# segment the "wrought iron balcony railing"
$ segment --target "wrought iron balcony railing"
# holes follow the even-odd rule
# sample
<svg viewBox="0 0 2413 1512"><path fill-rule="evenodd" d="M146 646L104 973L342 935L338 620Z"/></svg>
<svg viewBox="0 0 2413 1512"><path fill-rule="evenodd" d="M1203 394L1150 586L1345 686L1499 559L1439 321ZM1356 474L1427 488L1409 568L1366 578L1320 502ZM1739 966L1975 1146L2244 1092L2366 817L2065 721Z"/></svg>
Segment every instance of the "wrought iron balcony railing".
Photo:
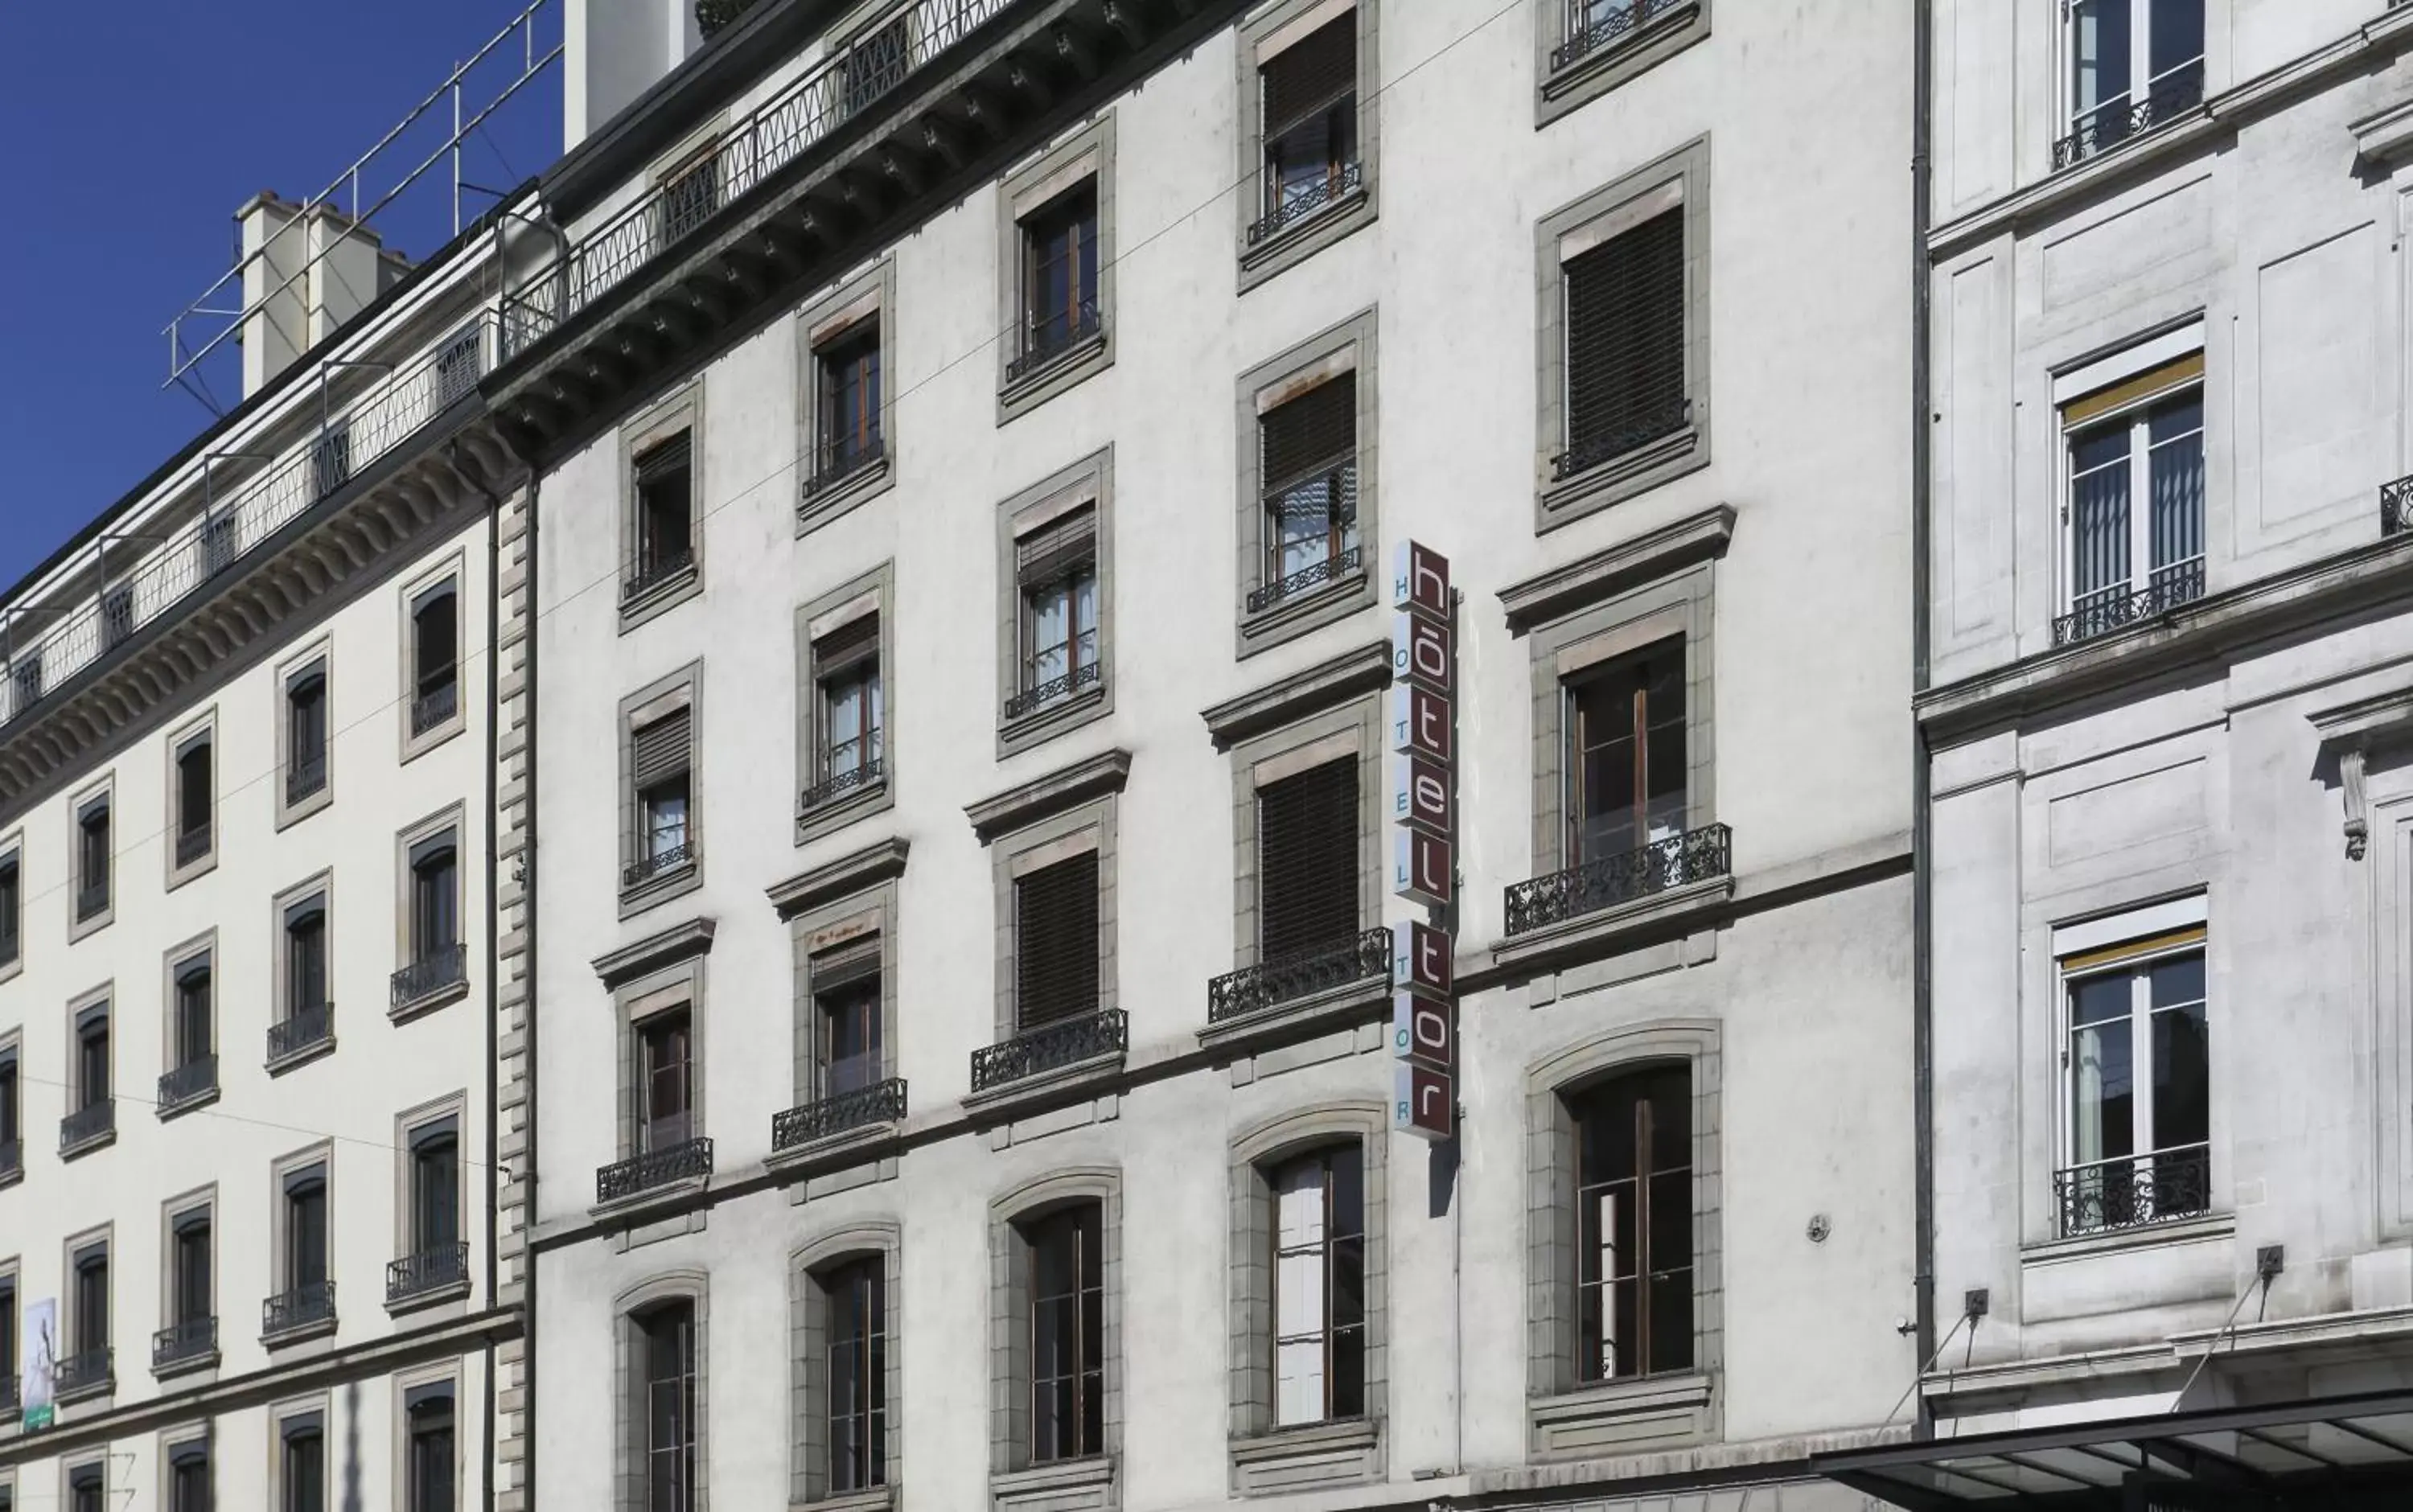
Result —
<svg viewBox="0 0 2413 1512"><path fill-rule="evenodd" d="M826 778L802 791L799 801L799 815L807 814L852 792L878 785L884 779L884 760L875 759L856 764L850 770Z"/></svg>
<svg viewBox="0 0 2413 1512"><path fill-rule="evenodd" d="M2198 1144L2142 1155L2095 1162L2054 1173L2054 1193L2064 1237L2149 1225L2202 1214L2210 1208L2210 1161L2208 1145Z"/></svg>
<svg viewBox="0 0 2413 1512"><path fill-rule="evenodd" d="M639 561L634 571L622 584L622 599L624 602L633 600L692 570L695 558L692 548L664 555L655 559Z"/></svg>
<svg viewBox="0 0 2413 1512"><path fill-rule="evenodd" d="M714 1168L713 1141L707 1137L695 1137L642 1153L630 1159L598 1168L597 1190L599 1203L607 1203L681 1181L710 1177Z"/></svg>
<svg viewBox="0 0 2413 1512"><path fill-rule="evenodd" d="M78 608L59 615L49 632L30 642L0 634L0 660L13 668L13 692L5 719L21 719L37 704L210 581L277 537L286 526L326 497L331 485L359 475L378 458L405 443L442 412L447 403L485 372L494 348L492 317L483 317L377 381L348 408L332 411L318 430L236 482L227 482L228 467L248 459L222 458L202 465L200 517L161 541L130 574ZM341 434L348 465L341 477L328 478L322 463L324 437Z"/></svg>
<svg viewBox="0 0 2413 1512"><path fill-rule="evenodd" d="M866 473L885 461L884 437L876 431L864 440L850 437L842 443L824 444L817 448L814 469L802 485L803 497L808 501L854 477Z"/></svg>
<svg viewBox="0 0 2413 1512"><path fill-rule="evenodd" d="M2198 59L2168 72L2145 97L2129 103L2124 97L2095 108L2080 118L2074 130L2053 143L2052 165L2056 171L2075 165L2200 106L2204 98L2205 79L2203 60Z"/></svg>
<svg viewBox="0 0 2413 1512"><path fill-rule="evenodd" d="M465 982L468 947L458 942L438 948L393 972L391 979L391 1006L399 1009Z"/></svg>
<svg viewBox="0 0 2413 1512"><path fill-rule="evenodd" d="M1026 322L1021 351L1008 363L1007 380L1014 383L1039 371L1102 332L1102 315L1095 297L1082 301L1072 316Z"/></svg>
<svg viewBox="0 0 2413 1512"><path fill-rule="evenodd" d="M154 1336L152 1357L154 1371L163 1370L215 1354L218 1348L218 1321L215 1315L184 1320L158 1329Z"/></svg>
<svg viewBox="0 0 2413 1512"><path fill-rule="evenodd" d="M1247 240L1252 247L1273 238L1358 192L1364 184L1363 164L1355 161L1332 166L1325 178L1295 186L1278 189L1275 206L1248 228Z"/></svg>
<svg viewBox="0 0 2413 1512"><path fill-rule="evenodd" d="M1256 614L1325 584L1344 579L1358 571L1362 563L1362 548L1354 545L1341 552L1331 554L1303 569L1252 589L1247 597L1248 612Z"/></svg>
<svg viewBox="0 0 2413 1512"><path fill-rule="evenodd" d="M262 1336L269 1339L317 1327L333 1325L336 1319L336 1283L330 1280L302 1284L263 1301Z"/></svg>
<svg viewBox="0 0 2413 1512"><path fill-rule="evenodd" d="M327 778L327 763L325 754L321 752L289 766L286 780L286 800L289 807L295 805L323 789Z"/></svg>
<svg viewBox="0 0 2413 1512"><path fill-rule="evenodd" d="M295 1008L285 1020L270 1025L267 1031L268 1059L273 1062L300 1054L332 1040L332 1003Z"/></svg>
<svg viewBox="0 0 2413 1512"><path fill-rule="evenodd" d="M106 912L110 904L110 882L105 879L81 886L76 896L76 914L79 922L89 920Z"/></svg>
<svg viewBox="0 0 2413 1512"><path fill-rule="evenodd" d="M175 838L175 860L178 867L190 866L208 855L212 843L212 827L205 823L196 827L180 831Z"/></svg>
<svg viewBox="0 0 2413 1512"><path fill-rule="evenodd" d="M1690 400L1686 399L1664 405L1610 430L1572 438L1568 450L1553 460L1553 479L1562 481L1619 456L1681 431L1690 420Z"/></svg>
<svg viewBox="0 0 2413 1512"><path fill-rule="evenodd" d="M467 1283L469 1279L467 1241L458 1241L433 1247L390 1262L387 1272L386 1292L389 1305Z"/></svg>
<svg viewBox="0 0 2413 1512"><path fill-rule="evenodd" d="M1653 22L1671 12L1695 5L1698 0L1635 0L1621 7L1613 7L1596 21L1591 18L1602 8L1594 0L1566 0L1567 17L1564 40L1551 51L1550 70L1553 75L1606 51L1624 45Z"/></svg>
<svg viewBox="0 0 2413 1512"><path fill-rule="evenodd" d="M842 1092L774 1115L774 1151L790 1149L876 1124L898 1121L906 1116L908 1088L903 1078L890 1078L868 1086Z"/></svg>
<svg viewBox="0 0 2413 1512"><path fill-rule="evenodd" d="M2070 645L2169 612L2202 597L2205 586L2204 565L2201 558L2156 571L2147 587L2131 593L2114 589L2080 600L2071 612L2053 620L2052 642L2055 646Z"/></svg>
<svg viewBox="0 0 2413 1512"><path fill-rule="evenodd" d="M1509 886L1505 895L1506 932L1511 937L1670 889L1731 874L1730 828L1724 824L1711 824L1620 853Z"/></svg>
<svg viewBox="0 0 2413 1512"><path fill-rule="evenodd" d="M570 248L564 259L533 272L503 299L502 323L506 356L518 354L608 293L770 177L797 159L1014 4L1016 0L898 0L850 46L835 52L725 130L709 156L688 172L658 186Z"/></svg>
<svg viewBox="0 0 2413 1512"><path fill-rule="evenodd" d="M1317 948L1293 953L1209 981L1208 1021L1213 1024L1357 983L1389 982L1393 937L1387 928L1378 928Z"/></svg>
<svg viewBox="0 0 2413 1512"><path fill-rule="evenodd" d="M1103 675L1103 667L1092 650L1090 660L1075 666L1065 674L1036 684L1016 693L1005 701L1002 713L1007 719L1018 719L1045 705L1099 683Z"/></svg>
<svg viewBox="0 0 2413 1512"><path fill-rule="evenodd" d="M410 709L410 726L413 736L422 735L453 719L458 707L459 686L456 678L435 686L413 701Z"/></svg>
<svg viewBox="0 0 2413 1512"><path fill-rule="evenodd" d="M60 1122L60 1143L63 1153L81 1147L114 1131L114 1099L103 1097L66 1115Z"/></svg>
<svg viewBox="0 0 2413 1512"><path fill-rule="evenodd" d="M1110 1055L1120 1055L1127 1047L1127 1014L1118 1008L1043 1025L997 1045L974 1049L971 1060L972 1091L979 1092L997 1089L1035 1075Z"/></svg>
<svg viewBox="0 0 2413 1512"><path fill-rule="evenodd" d="M113 1387L113 1350L106 1345L59 1356L53 1363L52 1374L54 1391L61 1397L107 1391Z"/></svg>
<svg viewBox="0 0 2413 1512"><path fill-rule="evenodd" d="M2413 476L2407 476L2383 485L2380 490L2380 519L2382 536L2391 536L2413 528ZM5 954L0 954L0 959L7 958Z"/></svg>
<svg viewBox="0 0 2413 1512"><path fill-rule="evenodd" d="M624 889L634 888L661 876L674 872L694 861L698 855L693 845L682 843L643 855L624 866L622 869L622 885Z"/></svg>
<svg viewBox="0 0 2413 1512"><path fill-rule="evenodd" d="M170 1113L219 1089L217 1056L212 1054L195 1058L161 1075L157 1082L157 1109L162 1114Z"/></svg>

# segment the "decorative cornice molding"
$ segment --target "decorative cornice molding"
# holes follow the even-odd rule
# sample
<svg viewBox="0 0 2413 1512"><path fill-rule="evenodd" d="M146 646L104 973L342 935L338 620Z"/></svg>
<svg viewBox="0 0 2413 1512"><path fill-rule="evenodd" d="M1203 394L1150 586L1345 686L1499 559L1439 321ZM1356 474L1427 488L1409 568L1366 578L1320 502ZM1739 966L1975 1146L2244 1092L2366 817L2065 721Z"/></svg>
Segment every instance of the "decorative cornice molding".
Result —
<svg viewBox="0 0 2413 1512"><path fill-rule="evenodd" d="M707 916L686 920L632 943L594 958L591 964L606 988L614 989L651 971L709 953L717 928L717 919Z"/></svg>
<svg viewBox="0 0 2413 1512"><path fill-rule="evenodd" d="M1724 555L1731 540L1737 511L1729 505L1720 504L1503 588L1498 593L1512 631L1518 634L1626 591Z"/></svg>
<svg viewBox="0 0 2413 1512"><path fill-rule="evenodd" d="M979 840L985 845L999 836L1022 828L1102 794L1123 791L1132 763L1132 752L1118 748L1072 763L965 808Z"/></svg>
<svg viewBox="0 0 2413 1512"><path fill-rule="evenodd" d="M1221 751L1255 734L1291 723L1387 684L1391 675L1391 647L1386 640L1360 646L1201 711L1215 749Z"/></svg>
<svg viewBox="0 0 2413 1512"><path fill-rule="evenodd" d="M766 896L783 921L807 911L865 891L904 875L910 843L900 838L890 838L767 887Z"/></svg>

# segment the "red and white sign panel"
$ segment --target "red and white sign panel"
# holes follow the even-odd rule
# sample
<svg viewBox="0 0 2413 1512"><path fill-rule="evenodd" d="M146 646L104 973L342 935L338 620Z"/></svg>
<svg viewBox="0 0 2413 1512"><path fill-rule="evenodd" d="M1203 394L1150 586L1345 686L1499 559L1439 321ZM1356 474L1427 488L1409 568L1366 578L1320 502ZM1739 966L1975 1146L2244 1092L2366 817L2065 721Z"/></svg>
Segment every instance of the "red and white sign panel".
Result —
<svg viewBox="0 0 2413 1512"><path fill-rule="evenodd" d="M1451 786L1447 771L1439 764L1416 756L1392 756L1389 764L1391 821L1429 834L1446 836L1452 831Z"/></svg>
<svg viewBox="0 0 2413 1512"><path fill-rule="evenodd" d="M1396 752L1419 756L1445 768L1453 758L1452 703L1447 697L1414 686L1395 687L1390 693L1387 722L1389 749Z"/></svg>
<svg viewBox="0 0 2413 1512"><path fill-rule="evenodd" d="M1455 1059L1455 1035L1451 1003L1412 992L1397 992L1393 998L1393 1051L1395 1058L1445 1072L1452 1070Z"/></svg>
<svg viewBox="0 0 2413 1512"><path fill-rule="evenodd" d="M1403 828L1395 832L1391 891L1395 897L1436 910L1447 907L1452 897L1454 859L1448 839Z"/></svg>
<svg viewBox="0 0 2413 1512"><path fill-rule="evenodd" d="M1451 611L1451 589L1448 559L1412 540L1400 542L1394 550L1392 607L1401 611L1413 610L1446 621Z"/></svg>
<svg viewBox="0 0 2413 1512"><path fill-rule="evenodd" d="M1420 922L1393 925L1393 981L1399 987L1443 1000L1449 999L1453 989L1453 942L1446 933Z"/></svg>
<svg viewBox="0 0 2413 1512"><path fill-rule="evenodd" d="M1391 654L1394 679L1446 699L1451 694L1454 659L1451 634L1446 623L1412 613L1402 613L1394 619Z"/></svg>
<svg viewBox="0 0 2413 1512"><path fill-rule="evenodd" d="M1445 918L1454 895L1454 826L1455 688L1454 599L1446 558L1411 540L1396 547L1393 570L1392 671L1394 681L1387 710L1394 845L1390 892ZM1422 1138L1441 1141L1454 1136L1456 1037L1452 933L1429 923L1412 922L1393 925L1393 1053L1396 1060L1394 1129Z"/></svg>
<svg viewBox="0 0 2413 1512"><path fill-rule="evenodd" d="M1422 1065L1403 1061L1395 1066L1395 1096L1394 1127L1404 1133L1433 1140L1447 1140L1454 1132L1454 1090L1449 1075Z"/></svg>

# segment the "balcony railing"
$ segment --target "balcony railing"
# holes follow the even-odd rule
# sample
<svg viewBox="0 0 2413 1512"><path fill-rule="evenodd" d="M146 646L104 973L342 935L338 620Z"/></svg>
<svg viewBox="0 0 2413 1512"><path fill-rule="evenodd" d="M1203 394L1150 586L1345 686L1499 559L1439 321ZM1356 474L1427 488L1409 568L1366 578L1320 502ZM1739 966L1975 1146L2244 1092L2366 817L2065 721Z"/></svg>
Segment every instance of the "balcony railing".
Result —
<svg viewBox="0 0 2413 1512"><path fill-rule="evenodd" d="M184 1320L161 1328L155 1333L152 1356L154 1371L158 1371L215 1354L218 1348L218 1320L214 1316Z"/></svg>
<svg viewBox="0 0 2413 1512"><path fill-rule="evenodd" d="M1551 51L1550 70L1553 75L1605 51L1623 44L1652 22L1672 11L1696 5L1698 0L1634 0L1622 8L1612 8L1597 22L1589 18L1601 7L1591 0L1566 0L1568 12L1564 41Z"/></svg>
<svg viewBox="0 0 2413 1512"><path fill-rule="evenodd" d="M263 1303L262 1336L268 1339L320 1326L333 1325L336 1318L336 1283L332 1280L302 1284L282 1294L266 1298Z"/></svg>
<svg viewBox="0 0 2413 1512"><path fill-rule="evenodd" d="M465 1240L426 1249L389 1263L386 1284L387 1301L391 1305L469 1282L468 1244Z"/></svg>
<svg viewBox="0 0 2413 1512"><path fill-rule="evenodd" d="M1730 828L1724 824L1711 824L1620 853L1512 885L1505 893L1506 929L1511 937L1672 889L1730 874Z"/></svg>
<svg viewBox="0 0 2413 1512"><path fill-rule="evenodd" d="M627 864L622 869L622 885L624 889L637 887L658 877L665 875L689 864L697 858L694 846L683 843L644 855Z"/></svg>
<svg viewBox="0 0 2413 1512"><path fill-rule="evenodd" d="M110 882L105 879L79 888L76 897L76 915L79 922L91 919L107 911L110 903Z"/></svg>
<svg viewBox="0 0 2413 1512"><path fill-rule="evenodd" d="M1251 247L1271 239L1334 204L1340 202L1362 189L1364 179L1362 162L1351 162L1333 166L1325 178L1292 188L1278 189L1278 201L1272 210L1248 227L1247 239Z"/></svg>
<svg viewBox="0 0 2413 1512"><path fill-rule="evenodd" d="M857 763L851 770L835 775L802 791L799 801L799 815L807 814L854 791L878 785L884 778L884 761L878 759Z"/></svg>
<svg viewBox="0 0 2413 1512"><path fill-rule="evenodd" d="M1007 719L1018 719L1055 701L1067 697L1083 689L1100 683L1103 669L1092 651L1089 660L1073 668L1070 672L1023 689L1005 701L1002 711Z"/></svg>
<svg viewBox="0 0 2413 1512"><path fill-rule="evenodd" d="M1571 438L1567 451L1553 460L1553 479L1562 481L1682 430L1690 420L1690 403L1688 399L1665 404L1607 431Z"/></svg>
<svg viewBox="0 0 2413 1512"><path fill-rule="evenodd" d="M22 1174L22 1143L21 1139L0 1140L0 1181L12 1180Z"/></svg>
<svg viewBox="0 0 2413 1512"><path fill-rule="evenodd" d="M268 1058L272 1062L287 1059L324 1044L332 1039L332 1003L295 1009L285 1020L270 1025L267 1033Z"/></svg>
<svg viewBox="0 0 2413 1512"><path fill-rule="evenodd" d="M464 983L468 952L466 944L456 943L439 948L392 972L391 980L391 1003L398 1009Z"/></svg>
<svg viewBox="0 0 2413 1512"><path fill-rule="evenodd" d="M55 1393L61 1397L107 1391L113 1387L113 1349L104 1346L81 1351L58 1357L53 1364L52 1382Z"/></svg>
<svg viewBox="0 0 2413 1512"><path fill-rule="evenodd" d="M829 56L726 130L709 156L688 173L662 184L570 248L565 260L538 271L503 299L505 355L516 355L608 293L745 195L814 147L1014 4L1016 0L901 0L862 31L856 43ZM901 37L889 22L909 9L913 17Z"/></svg>
<svg viewBox="0 0 2413 1512"><path fill-rule="evenodd" d="M2078 119L2076 130L2053 142L2052 164L2054 170L2068 168L2202 105L2205 83L2203 60L2198 59L2169 71L2145 97L2132 102L2119 99L2095 108Z"/></svg>
<svg viewBox="0 0 2413 1512"><path fill-rule="evenodd" d="M817 449L814 469L802 485L803 497L807 501L854 477L868 471L885 461L884 437L875 433L863 441L848 440L845 444L824 445Z"/></svg>
<svg viewBox="0 0 2413 1512"><path fill-rule="evenodd" d="M2151 1225L2201 1214L2211 1207L2209 1146L2198 1144L2143 1155L2095 1162L2054 1173L2054 1193L2064 1237Z"/></svg>
<svg viewBox="0 0 2413 1512"><path fill-rule="evenodd" d="M1118 1008L1044 1025L997 1045L974 1050L971 1059L972 1091L979 1092L1003 1087L1023 1079L1102 1057L1120 1054L1127 1048L1127 1015Z"/></svg>
<svg viewBox="0 0 2413 1512"><path fill-rule="evenodd" d="M622 598L624 602L641 598L654 589L692 570L695 559L692 548L666 554L651 560L641 560L634 571L622 584Z"/></svg>
<svg viewBox="0 0 2413 1512"><path fill-rule="evenodd" d="M101 1098L65 1116L60 1122L60 1144L63 1152L74 1149L114 1131L114 1098Z"/></svg>
<svg viewBox="0 0 2413 1512"><path fill-rule="evenodd" d="M411 734L414 737L427 734L452 719L458 707L459 686L456 678L433 688L412 702L409 714Z"/></svg>
<svg viewBox="0 0 2413 1512"><path fill-rule="evenodd" d="M1073 318L1062 319L1053 319L1025 323L1022 350L1008 363L1007 380L1013 383L1041 370L1077 347L1099 334L1103 328L1101 312L1095 297L1082 301Z"/></svg>
<svg viewBox="0 0 2413 1512"><path fill-rule="evenodd" d="M787 1150L875 1124L898 1121L906 1116L907 1088L903 1078L890 1078L872 1085L837 1094L777 1113L774 1119L774 1150Z"/></svg>
<svg viewBox="0 0 2413 1512"><path fill-rule="evenodd" d="M2413 475L2384 484L2380 490L2380 519L2382 536L2391 536L2413 528Z"/></svg>
<svg viewBox="0 0 2413 1512"><path fill-rule="evenodd" d="M708 1178L714 1169L713 1141L707 1137L696 1137L660 1148L598 1169L597 1191L599 1203L608 1203L677 1182Z"/></svg>
<svg viewBox="0 0 2413 1512"><path fill-rule="evenodd" d="M1389 983L1393 938L1388 928L1378 928L1311 950L1292 953L1243 970L1214 978L1209 983L1208 1022L1219 1023L1283 1003L1359 983Z"/></svg>
<svg viewBox="0 0 2413 1512"><path fill-rule="evenodd" d="M178 867L189 866L209 855L212 842L212 828L205 823L197 827L180 831L175 838L175 861Z"/></svg>
<svg viewBox="0 0 2413 1512"><path fill-rule="evenodd" d="M171 1112L218 1090L218 1059L213 1054L196 1058L161 1075L157 1082L157 1107L161 1114Z"/></svg>
<svg viewBox="0 0 2413 1512"><path fill-rule="evenodd" d="M1252 589L1248 596L1247 606L1251 614L1260 613L1289 599L1330 582L1340 581L1358 571L1362 563L1362 548L1352 546L1342 552L1329 555L1303 569Z"/></svg>
<svg viewBox="0 0 2413 1512"><path fill-rule="evenodd" d="M2069 613L2053 620L2051 640L2056 646L2075 644L2128 625L2150 619L2203 597L2205 584L2204 564L2200 558L2157 571L2147 587L2131 593L2115 589L2082 600Z"/></svg>
<svg viewBox="0 0 2413 1512"><path fill-rule="evenodd" d="M319 792L326 785L327 764L325 754L321 752L289 766L286 781L286 803L290 807Z"/></svg>
<svg viewBox="0 0 2413 1512"><path fill-rule="evenodd" d="M229 485L223 465L203 465L200 517L156 544L149 556L104 600L99 596L61 615L48 633L31 642L0 637L0 659L17 669L11 701L0 717L14 720L130 636L133 630L156 621L198 587L258 550L332 491L321 462L323 437L341 434L351 477L418 433L490 364L492 318L483 318L375 383L347 408L333 411L319 431L279 453L263 468Z"/></svg>

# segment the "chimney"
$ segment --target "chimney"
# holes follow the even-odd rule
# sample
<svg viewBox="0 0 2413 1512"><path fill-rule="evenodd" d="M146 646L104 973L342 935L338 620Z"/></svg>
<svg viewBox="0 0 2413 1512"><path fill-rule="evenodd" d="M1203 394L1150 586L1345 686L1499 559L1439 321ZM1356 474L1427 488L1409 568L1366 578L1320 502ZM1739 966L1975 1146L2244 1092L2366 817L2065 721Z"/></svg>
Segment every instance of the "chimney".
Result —
<svg viewBox="0 0 2413 1512"><path fill-rule="evenodd" d="M366 308L409 267L400 254L385 252L376 232L327 205L308 211L264 190L237 212L243 263L243 360L244 397L256 393L315 345Z"/></svg>

